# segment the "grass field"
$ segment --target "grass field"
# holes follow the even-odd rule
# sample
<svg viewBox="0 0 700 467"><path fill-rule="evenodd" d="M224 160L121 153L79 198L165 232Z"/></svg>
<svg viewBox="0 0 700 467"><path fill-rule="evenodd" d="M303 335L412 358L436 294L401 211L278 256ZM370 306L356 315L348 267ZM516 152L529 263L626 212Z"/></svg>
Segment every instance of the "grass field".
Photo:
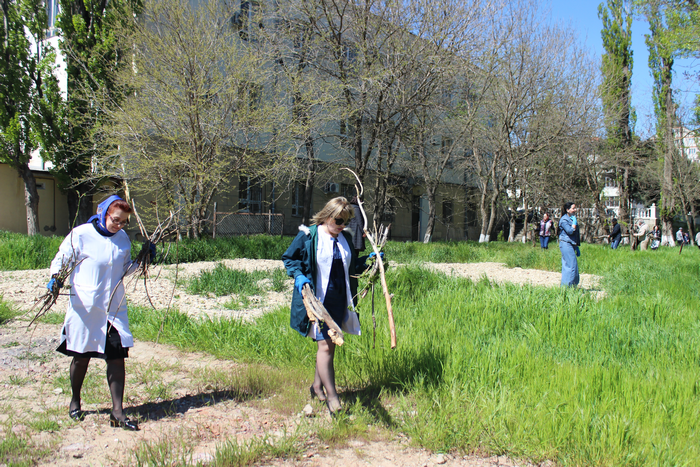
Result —
<svg viewBox="0 0 700 467"><path fill-rule="evenodd" d="M337 383L345 389L342 396L362 420L409 435L414 443L438 451L476 451L541 461L549 458L562 465L647 466L700 466L700 318L697 307L700 296L700 251L696 248L638 252L584 244L580 261L581 272L602 275L606 296L600 300L585 290L492 284L485 280L474 282L426 271L421 262L470 262L495 261L525 268L560 270L560 256L555 244L547 252L521 244L492 243L484 246L473 243L402 244L389 242L387 256L408 266L389 269L389 288L393 294L399 347L391 351L383 300L377 300L377 346L373 348L372 323L368 300L359 306L364 335L350 338L336 354ZM289 307L283 307L253 323L228 320L194 320L183 314L170 313L160 341L230 359L313 374L314 345L289 328ZM163 315L134 307L129 311L136 340L155 340ZM269 252L284 247L283 239L267 246ZM200 279L201 293L207 293L206 280ZM245 282L238 274L230 280ZM213 283L227 282L223 275Z"/></svg>

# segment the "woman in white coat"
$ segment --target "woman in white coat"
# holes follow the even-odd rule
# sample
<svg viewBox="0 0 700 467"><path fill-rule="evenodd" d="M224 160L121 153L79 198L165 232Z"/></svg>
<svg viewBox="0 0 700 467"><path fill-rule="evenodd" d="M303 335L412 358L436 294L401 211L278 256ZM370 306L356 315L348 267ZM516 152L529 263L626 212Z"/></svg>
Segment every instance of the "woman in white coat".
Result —
<svg viewBox="0 0 700 467"><path fill-rule="evenodd" d="M138 424L126 417L122 406L125 381L125 359L128 355L128 349L133 347L133 337L129 328L124 286L120 281L124 276L137 271L138 264L130 258L131 241L122 228L127 224L132 208L118 196L110 196L98 206L97 213L88 222L73 229L62 243L51 265L52 278L47 287L51 290L64 285L57 282L56 275L63 264L77 265L70 277L71 287L70 299L61 336L61 343L57 351L73 358L70 367L70 375L72 394L69 410L70 417L80 422L85 415L81 408L80 393L90 360L94 357L106 360L107 370L107 379L112 399L111 426L138 431ZM152 255L156 248L148 243Z"/></svg>

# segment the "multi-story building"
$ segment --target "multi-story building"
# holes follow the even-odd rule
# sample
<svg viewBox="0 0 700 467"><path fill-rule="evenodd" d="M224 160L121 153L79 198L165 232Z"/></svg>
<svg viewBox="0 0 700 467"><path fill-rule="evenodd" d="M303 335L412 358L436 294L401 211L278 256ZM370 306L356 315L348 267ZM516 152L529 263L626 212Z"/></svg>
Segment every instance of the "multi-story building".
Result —
<svg viewBox="0 0 700 467"><path fill-rule="evenodd" d="M285 185L283 193L281 186L246 175L240 175L229 183L230 189L219 193L210 209L219 213L221 218L227 215L240 218L244 222L247 214L280 214L284 217L283 234L295 235L302 216L303 184L295 181ZM419 181L412 177L396 175L389 177L390 200L387 208L381 218L382 223L392 223L391 238L397 240L423 240L427 223L427 201ZM469 178L448 166L445 182L436 199L436 221L432 239L462 239L479 237L475 226L475 216L467 207L464 180ZM56 189L56 182L48 171L52 166L36 158L31 165L40 181L40 222L43 234L66 234L69 229L65 196ZM0 229L26 232L23 204L23 191L21 182L7 166L1 166L0 179L8 181L0 184L8 190L5 199L13 200L10 204L19 208L0 217ZM330 170L337 175L321 177L313 191L311 211L315 212L333 197L341 195L351 198L354 191L353 179ZM250 37L251 18L259 2L241 2L240 14L230 20L241 29L241 38L248 41ZM46 5L49 21L46 40L58 51L59 31L56 27L56 19L59 12L59 0L47 0ZM335 149L332 144L324 142L321 146L318 156L322 164L333 164ZM64 62L59 53L59 79L63 93L68 93ZM372 175L369 175L368 185L372 185ZM442 146L448 144L443 139Z"/></svg>

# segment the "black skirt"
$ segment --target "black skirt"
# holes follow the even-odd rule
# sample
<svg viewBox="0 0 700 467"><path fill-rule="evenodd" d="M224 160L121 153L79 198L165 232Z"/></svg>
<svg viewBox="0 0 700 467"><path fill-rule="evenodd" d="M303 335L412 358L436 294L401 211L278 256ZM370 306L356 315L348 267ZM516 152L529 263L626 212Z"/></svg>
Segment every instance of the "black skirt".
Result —
<svg viewBox="0 0 700 467"><path fill-rule="evenodd" d="M108 323L109 330L106 338L105 351L104 353L93 351L82 353L69 350L67 348L66 340L64 339L56 350L58 352L68 356L83 358L98 358L106 360L110 360L128 358L128 354L129 348L124 348L122 345L120 336L115 327ZM62 334L66 335L64 327Z"/></svg>

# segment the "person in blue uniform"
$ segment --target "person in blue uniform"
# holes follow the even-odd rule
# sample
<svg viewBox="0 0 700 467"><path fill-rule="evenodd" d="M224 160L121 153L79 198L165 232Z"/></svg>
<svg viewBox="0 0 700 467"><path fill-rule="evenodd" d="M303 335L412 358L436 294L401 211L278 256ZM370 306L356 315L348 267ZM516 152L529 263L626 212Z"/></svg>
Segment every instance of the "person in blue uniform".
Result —
<svg viewBox="0 0 700 467"><path fill-rule="evenodd" d="M562 212L564 212L560 220L559 225L560 230L559 237L559 245L562 256L562 274L561 285L570 287L579 285L579 273L577 259L580 254L579 248L580 240L577 220L576 218L577 206L571 202L567 202L563 207Z"/></svg>
<svg viewBox="0 0 700 467"><path fill-rule="evenodd" d="M310 389L311 396L325 401L332 415L342 408L336 389L334 363L335 345L328 336L328 326L309 322L301 294L302 287L308 283L315 295L321 302L334 320L345 333L360 335L359 317L354 309L357 292L357 280L354 276L365 270L364 261L358 260L356 251L353 247L351 234L343 230L356 213L345 197L338 197L331 200L314 216L310 227L300 226L300 231L282 257L288 275L295 280L291 309L290 326L303 336L309 336L317 342L316 363L314 381Z"/></svg>

